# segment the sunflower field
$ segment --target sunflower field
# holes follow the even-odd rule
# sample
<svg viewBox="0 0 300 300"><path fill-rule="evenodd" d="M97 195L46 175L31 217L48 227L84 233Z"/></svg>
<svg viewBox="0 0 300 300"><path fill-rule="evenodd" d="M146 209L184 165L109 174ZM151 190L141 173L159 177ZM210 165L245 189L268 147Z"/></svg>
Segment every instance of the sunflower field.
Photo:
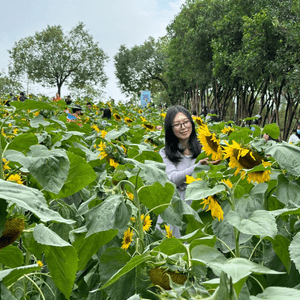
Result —
<svg viewBox="0 0 300 300"><path fill-rule="evenodd" d="M300 147L284 142L266 141L262 138L263 132L275 139L279 137L279 129L274 123L261 128L255 125L255 131L235 125L234 122L206 123L200 117L194 118L198 136L204 150L197 159L209 158L222 161L217 165L203 165L196 168L192 176L187 176L186 200L192 200L191 206L181 200L173 183L168 180L159 150L164 146L164 130L157 127L163 125L166 112L152 107L144 108L108 102L95 104L91 109L84 108L82 117L71 121L67 117L65 101L50 102L46 97L33 96L24 102L15 101L5 107L6 97L1 98L0 181L0 298L6 300L19 300L110 299L114 300L163 299L212 299L217 300L300 299ZM112 120L101 119L101 108L111 108ZM181 228L181 238L175 238L172 233L172 225ZM78 100L78 104L85 108L85 102ZM164 221L157 225L158 215Z"/></svg>

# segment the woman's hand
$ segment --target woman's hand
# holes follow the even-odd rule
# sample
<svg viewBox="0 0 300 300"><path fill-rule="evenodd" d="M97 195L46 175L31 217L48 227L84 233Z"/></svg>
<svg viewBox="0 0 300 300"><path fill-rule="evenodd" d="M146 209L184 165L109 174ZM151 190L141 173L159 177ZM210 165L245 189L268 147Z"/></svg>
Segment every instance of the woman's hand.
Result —
<svg viewBox="0 0 300 300"><path fill-rule="evenodd" d="M220 159L213 161L208 161L208 158L204 158L206 159L200 160L201 165L206 165L210 164L217 165L222 161Z"/></svg>

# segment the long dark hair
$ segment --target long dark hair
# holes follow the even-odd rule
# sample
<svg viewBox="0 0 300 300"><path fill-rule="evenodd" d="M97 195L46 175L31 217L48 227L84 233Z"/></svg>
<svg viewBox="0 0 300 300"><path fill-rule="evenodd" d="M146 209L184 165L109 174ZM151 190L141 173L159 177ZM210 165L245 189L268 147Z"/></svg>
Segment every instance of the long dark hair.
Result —
<svg viewBox="0 0 300 300"><path fill-rule="evenodd" d="M192 130L191 134L189 138L189 149L192 153L192 157L195 158L201 153L201 146L197 138L196 134L195 125L191 116L188 110L181 106L174 106L169 108L166 115L164 124L165 130L165 151L166 155L171 162L178 163L182 158L183 150L179 148L179 142L178 138L174 135L172 124L173 126L173 121L176 115L180 112L186 115L190 122L192 126Z"/></svg>

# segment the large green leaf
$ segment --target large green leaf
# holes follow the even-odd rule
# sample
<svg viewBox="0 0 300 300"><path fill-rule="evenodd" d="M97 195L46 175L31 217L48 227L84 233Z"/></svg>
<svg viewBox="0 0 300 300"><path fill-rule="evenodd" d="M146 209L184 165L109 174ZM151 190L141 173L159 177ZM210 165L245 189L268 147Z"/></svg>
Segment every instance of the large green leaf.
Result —
<svg viewBox="0 0 300 300"><path fill-rule="evenodd" d="M281 173L278 177L278 181L276 189L276 196L278 200L286 205L291 201L298 205L300 205L300 187L298 183L290 181L289 179L282 174Z"/></svg>
<svg viewBox="0 0 300 300"><path fill-rule="evenodd" d="M225 190L225 187L222 185L218 185L213 188L208 187L206 182L202 180L200 181L195 181L188 185L186 190L185 199L188 200L200 200L212 195L213 195Z"/></svg>
<svg viewBox="0 0 300 300"><path fill-rule="evenodd" d="M31 156L28 157L30 163L27 167L31 174L41 185L44 189L53 193L59 193L67 178L70 167L70 163L67 155L65 151L57 149L53 150L48 150L45 146L41 145L30 146L31 152Z"/></svg>
<svg viewBox="0 0 300 300"><path fill-rule="evenodd" d="M32 272L40 270L41 268L38 264L35 264L31 265L23 266L11 269L7 269L2 271L0 271L0 283L2 280L4 284L8 287L14 283L21 277L26 274L32 273Z"/></svg>
<svg viewBox="0 0 300 300"><path fill-rule="evenodd" d="M41 115L36 116L33 120L32 118L30 121L30 126L34 128L39 128L40 124L41 125L45 127L49 126L50 124L50 122L49 121L45 121L43 116Z"/></svg>
<svg viewBox="0 0 300 300"><path fill-rule="evenodd" d="M68 157L70 162L70 166L69 173L63 187L62 188L58 195L59 198L64 198L74 194L82 189L91 183L95 180L97 176L92 167L82 158L78 156L71 152L67 152Z"/></svg>
<svg viewBox="0 0 300 300"><path fill-rule="evenodd" d="M134 157L134 159L138 161L143 163L146 160L150 160L155 161L161 163L163 163L163 160L160 154L156 152L150 151L143 151L142 153Z"/></svg>
<svg viewBox="0 0 300 300"><path fill-rule="evenodd" d="M156 208L152 211L157 215L158 215L164 211L168 206L168 204L170 204L174 191L174 187L171 183L167 183L163 187L159 182L155 182L155 183L149 186L145 186L141 188L138 192L138 195L140 202L144 204L148 209L151 209Z"/></svg>
<svg viewBox="0 0 300 300"><path fill-rule="evenodd" d="M93 234L86 238L86 232L80 234L72 245L74 246L77 251L79 260L78 269L79 270L80 270L84 269L86 265L91 258L100 248L101 247L106 244L110 241L117 235L118 231L119 230L113 229L110 230Z"/></svg>
<svg viewBox="0 0 300 300"><path fill-rule="evenodd" d="M17 300L13 294L12 294L10 290L8 290L6 286L5 286L3 282L0 282L0 299L7 300Z"/></svg>
<svg viewBox="0 0 300 300"><path fill-rule="evenodd" d="M178 253L183 253L187 254L187 250L185 246L184 247L183 242L175 238L170 238L163 240L161 244L153 249L152 251L155 252L161 252L169 256Z"/></svg>
<svg viewBox="0 0 300 300"><path fill-rule="evenodd" d="M273 123L271 124L269 124L265 125L263 130L262 134L265 133L266 133L274 139L278 139L278 138L280 134L280 130L277 124Z"/></svg>
<svg viewBox="0 0 300 300"><path fill-rule="evenodd" d="M37 145L38 143L38 139L34 133L24 133L15 137L12 142L8 145L7 149L10 150L16 150L22 152L27 152L32 145Z"/></svg>
<svg viewBox="0 0 300 300"><path fill-rule="evenodd" d="M75 248L65 241L58 236L58 235L42 224L40 224L35 227L33 234L35 239L38 243L42 245L48 267L50 271L50 274L55 284L59 289L63 293L67 299L70 297L74 283L76 274L78 267L78 261L77 252Z"/></svg>
<svg viewBox="0 0 300 300"><path fill-rule="evenodd" d="M38 190L22 185L8 181L0 180L0 198L4 199L15 204L20 207L30 211L34 214L41 219L42 222L54 221L69 224L75 223L75 221L62 218L60 214L48 208L48 206L43 194Z"/></svg>
<svg viewBox="0 0 300 300"><path fill-rule="evenodd" d="M156 182L158 182L163 185L165 185L166 181L168 180L167 175L165 171L165 164L160 163L158 162L145 160L143 164L133 159L127 159L127 161L133 164L137 167L136 172L136 173L140 170L139 176L143 179L146 185L150 185Z"/></svg>
<svg viewBox="0 0 300 300"><path fill-rule="evenodd" d="M280 143L278 143L270 147L266 148L265 152L266 154L271 156L277 161L279 165L293 175L298 177L300 174L300 163L299 159L300 155L300 148L294 145L284 142Z"/></svg>
<svg viewBox="0 0 300 300"><path fill-rule="evenodd" d="M241 232L245 234L256 235L260 235L258 236L264 237L268 236L274 239L277 233L277 228L275 219L268 211L260 210L256 210L250 215L248 219L245 219L236 212L230 211L228 214L228 222L235 227Z"/></svg>
<svg viewBox="0 0 300 300"><path fill-rule="evenodd" d="M36 109L40 109L57 110L57 107L56 107L44 102L27 99L25 102L20 102L14 101L10 103L10 104L18 109L26 110L31 109L31 110Z"/></svg>
<svg viewBox="0 0 300 300"><path fill-rule="evenodd" d="M114 229L123 229L128 223L130 219L131 215L131 206L125 203L120 195L112 195L103 202L97 206L93 208L85 214L86 218L86 225L88 229L87 237L95 233L108 231Z"/></svg>
<svg viewBox="0 0 300 300"><path fill-rule="evenodd" d="M138 255L134 257L128 262L127 262L125 266L113 275L101 288L102 289L106 288L107 287L115 282L124 275L144 262L151 258L151 256L149 252L145 252L144 254Z"/></svg>
<svg viewBox="0 0 300 300"><path fill-rule="evenodd" d="M275 239L268 238L266 238L272 242L272 244L273 248L277 255L280 259L288 272L289 274L291 267L291 260L288 249L289 249L290 244L290 240L287 238L281 235L276 235Z"/></svg>
<svg viewBox="0 0 300 300"><path fill-rule="evenodd" d="M7 267L9 268L13 268L20 267L24 262L23 254L21 250L14 246L10 245L8 246L3 248L0 252L0 263L1 263Z"/></svg>
<svg viewBox="0 0 300 300"><path fill-rule="evenodd" d="M114 129L110 131L106 134L105 139L106 140L110 142L110 141L115 139L117 138L126 132L130 130L129 129L128 127L123 127L119 130L116 130Z"/></svg>
<svg viewBox="0 0 300 300"><path fill-rule="evenodd" d="M262 299L269 300L299 300L300 298L300 291L296 289L281 287L268 287L262 292L264 293L259 294L256 296L250 296L250 300L258 300Z"/></svg>
<svg viewBox="0 0 300 300"><path fill-rule="evenodd" d="M294 262L297 269L300 273L300 232L298 232L294 237L291 243L290 242L289 250L290 256L293 262Z"/></svg>

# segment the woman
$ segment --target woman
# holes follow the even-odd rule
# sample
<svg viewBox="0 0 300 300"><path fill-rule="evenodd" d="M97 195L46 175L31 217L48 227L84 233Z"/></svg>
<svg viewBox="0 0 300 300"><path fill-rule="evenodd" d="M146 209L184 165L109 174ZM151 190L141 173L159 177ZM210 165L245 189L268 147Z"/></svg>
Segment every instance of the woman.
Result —
<svg viewBox="0 0 300 300"><path fill-rule="evenodd" d="M300 140L300 123L297 124L296 132L290 136L289 140L287 141L290 143L298 143Z"/></svg>
<svg viewBox="0 0 300 300"><path fill-rule="evenodd" d="M196 135L195 125L189 112L183 106L172 106L167 112L165 119L165 147L160 150L160 154L163 159L163 161L166 165L166 171L169 180L176 184L177 190L182 200L185 201L185 192L187 184L185 183L186 179L186 175L192 175L196 166L203 164L208 164L208 157L195 164L196 158L201 152L201 146ZM179 229L173 226L173 235L178 238L180 235ZM219 163L219 159L218 161L210 161L210 163L215 164ZM161 224L162 219L159 217L157 222ZM188 205L193 201L187 201Z"/></svg>

